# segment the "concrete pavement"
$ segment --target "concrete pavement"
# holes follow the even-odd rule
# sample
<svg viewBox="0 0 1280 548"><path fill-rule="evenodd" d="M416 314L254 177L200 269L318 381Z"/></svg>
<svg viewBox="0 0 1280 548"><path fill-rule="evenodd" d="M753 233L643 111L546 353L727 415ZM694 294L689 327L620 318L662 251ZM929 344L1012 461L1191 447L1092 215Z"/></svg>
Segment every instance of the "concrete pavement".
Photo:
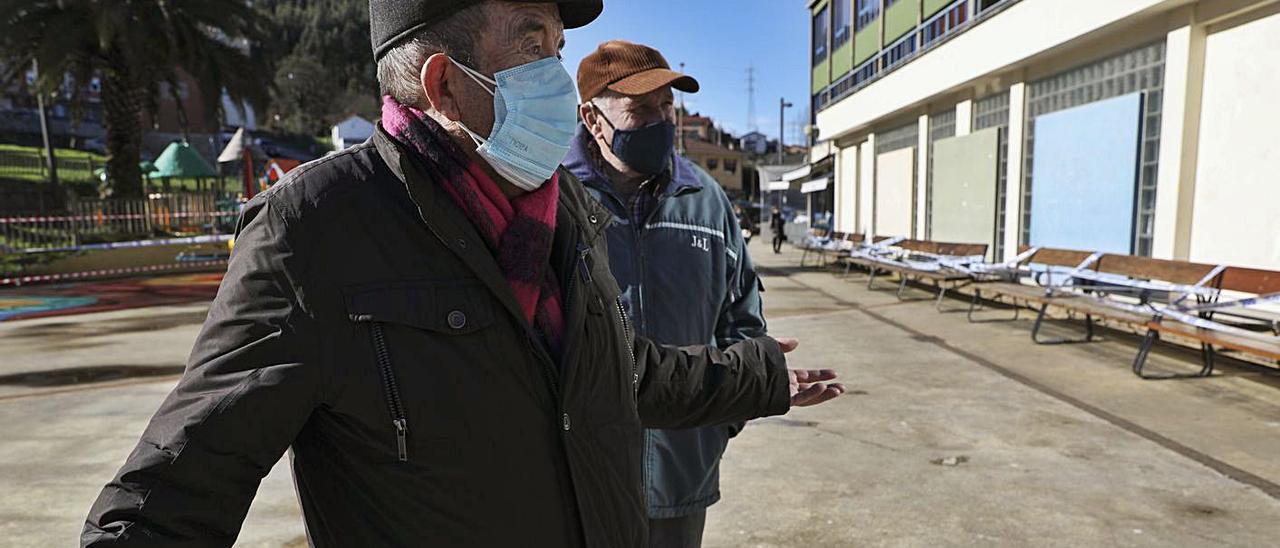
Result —
<svg viewBox="0 0 1280 548"><path fill-rule="evenodd" d="M798 367L833 367L841 372L852 391L836 402L754 422L732 442L722 467L723 500L709 513L706 546L1266 546L1280 538L1280 462L1280 395L1273 375L1238 367L1217 378L1175 382L1141 382L1126 371L1133 343L1110 333L1102 344L1038 348L1027 339L1027 322L972 325L956 314L937 314L929 302L898 303L891 292L875 292L826 272L796 270L795 252L775 257L758 240L751 252L766 275L766 304L772 333L803 338L791 362ZM203 306L175 306L0 324L0 546L72 545L96 492L126 457L151 414L175 381L171 373L184 362L203 316ZM285 458L263 482L238 545L277 546L306 543ZM1186 356L1176 352L1157 356L1153 367L1191 368ZM100 367L117 375L89 374L87 385L62 371ZM165 377L137 377L141 369Z"/></svg>

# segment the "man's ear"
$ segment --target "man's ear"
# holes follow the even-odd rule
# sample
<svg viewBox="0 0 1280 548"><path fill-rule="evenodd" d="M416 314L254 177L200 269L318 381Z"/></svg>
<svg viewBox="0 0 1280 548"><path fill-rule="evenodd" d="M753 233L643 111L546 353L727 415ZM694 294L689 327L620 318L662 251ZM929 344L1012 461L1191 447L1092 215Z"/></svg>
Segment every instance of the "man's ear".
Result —
<svg viewBox="0 0 1280 548"><path fill-rule="evenodd" d="M594 134L599 121L595 110L590 102L579 104L579 115L589 132Z"/></svg>
<svg viewBox="0 0 1280 548"><path fill-rule="evenodd" d="M432 109L450 120L460 120L461 110L455 96L453 84L459 80L450 77L455 73L450 60L445 54L437 53L429 57L424 63L420 72L420 84L426 103L423 107Z"/></svg>

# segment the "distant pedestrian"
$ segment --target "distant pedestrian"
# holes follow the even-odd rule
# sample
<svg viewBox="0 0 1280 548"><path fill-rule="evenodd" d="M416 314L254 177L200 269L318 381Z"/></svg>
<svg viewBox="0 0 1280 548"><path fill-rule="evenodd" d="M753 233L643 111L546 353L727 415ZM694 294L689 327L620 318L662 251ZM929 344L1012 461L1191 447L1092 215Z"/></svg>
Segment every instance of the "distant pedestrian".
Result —
<svg viewBox="0 0 1280 548"><path fill-rule="evenodd" d="M770 226L773 232L772 247L775 254L781 253L781 247L786 238L784 231L785 227L785 221L779 208L774 206L771 211Z"/></svg>

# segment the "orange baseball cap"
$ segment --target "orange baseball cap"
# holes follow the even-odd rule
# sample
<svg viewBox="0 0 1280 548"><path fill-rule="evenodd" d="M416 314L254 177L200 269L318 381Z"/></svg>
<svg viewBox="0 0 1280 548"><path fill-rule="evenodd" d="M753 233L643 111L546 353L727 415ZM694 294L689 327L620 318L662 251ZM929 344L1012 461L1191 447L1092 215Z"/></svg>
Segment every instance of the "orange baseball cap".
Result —
<svg viewBox="0 0 1280 548"><path fill-rule="evenodd" d="M671 70L667 61L657 50L650 47L621 40L612 40L603 43L593 52L583 59L579 66L577 79L581 101L585 103L598 96L607 89L625 95L633 96L646 94L665 86L671 86L678 90L695 94L700 88L698 81L687 75Z"/></svg>

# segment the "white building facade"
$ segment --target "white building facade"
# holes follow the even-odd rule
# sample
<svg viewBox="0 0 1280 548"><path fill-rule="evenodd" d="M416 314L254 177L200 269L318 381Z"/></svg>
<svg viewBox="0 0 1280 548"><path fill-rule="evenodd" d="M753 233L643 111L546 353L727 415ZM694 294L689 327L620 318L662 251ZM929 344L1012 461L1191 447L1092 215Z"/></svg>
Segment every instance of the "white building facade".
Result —
<svg viewBox="0 0 1280 548"><path fill-rule="evenodd" d="M1276 134L1280 121L1280 0L812 0L812 102L816 135L811 160L814 173L831 173L831 207L836 231L991 244L993 258L1011 258L1023 244L1062 247L1264 268L1280 268L1280 178L1274 174L1280 155Z"/></svg>

